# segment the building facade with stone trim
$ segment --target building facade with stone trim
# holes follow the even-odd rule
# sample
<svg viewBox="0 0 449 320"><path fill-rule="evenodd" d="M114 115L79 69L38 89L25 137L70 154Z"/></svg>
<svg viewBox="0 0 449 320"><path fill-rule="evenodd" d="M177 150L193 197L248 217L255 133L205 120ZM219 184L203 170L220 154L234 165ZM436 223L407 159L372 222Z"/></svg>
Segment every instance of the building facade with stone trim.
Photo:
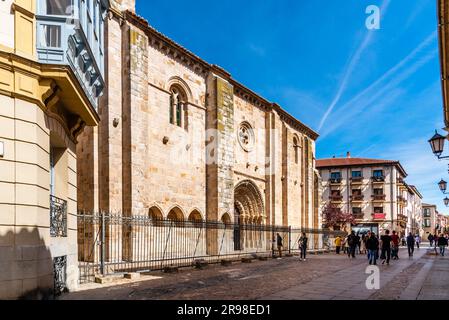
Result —
<svg viewBox="0 0 449 320"><path fill-rule="evenodd" d="M403 180L408 176L404 169L398 161L374 159L352 158L348 152L347 158L318 159L316 165L322 178L323 189L321 206L332 203L345 212L351 213L355 219L355 225L351 226L354 231L364 233L368 231L374 231L377 235L387 229L396 231L404 235L416 220L415 213L419 208L420 199L415 198L408 204L407 198L409 193L418 194L417 190L410 187ZM410 211L406 210L410 204Z"/></svg>
<svg viewBox="0 0 449 320"><path fill-rule="evenodd" d="M127 215L140 215L158 218L187 220L199 215L203 220L255 224L316 228L322 228L318 210L318 173L315 169L315 147L316 133L286 112L278 105L268 101L232 78L228 72L217 66L211 65L154 29L146 21L135 14L134 1L112 1L111 15L106 24L106 90L100 101L99 112L101 120L99 127L86 129L81 136L77 149L78 161L78 181L82 192L78 192L78 207L80 212L117 212Z"/></svg>
<svg viewBox="0 0 449 320"><path fill-rule="evenodd" d="M94 53L103 50L101 43L95 39L93 23L76 25L82 15L95 12L99 28L103 24L109 5L109 1L59 0L5 0L0 2L0 299L27 297L37 298L67 289L75 289L78 283L77 230L77 165L76 146L77 140L84 127L95 126L99 120L95 102L102 92L101 56Z"/></svg>

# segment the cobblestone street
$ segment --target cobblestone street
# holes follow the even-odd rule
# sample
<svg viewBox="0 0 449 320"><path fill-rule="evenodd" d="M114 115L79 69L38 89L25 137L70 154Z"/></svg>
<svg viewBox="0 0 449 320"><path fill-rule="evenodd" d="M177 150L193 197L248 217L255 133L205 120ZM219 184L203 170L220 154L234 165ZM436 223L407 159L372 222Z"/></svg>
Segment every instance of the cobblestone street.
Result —
<svg viewBox="0 0 449 320"><path fill-rule="evenodd" d="M415 300L440 299L449 299L449 259L428 254L428 247L416 251L413 259L408 258L406 249L401 249L399 261L391 261L390 265L379 265L380 273L380 290L367 290L365 283L369 275L365 273L368 263L364 256L359 255L356 259L350 259L345 255L326 254L322 255L312 255L304 262L300 262L298 257L294 257L264 261L254 261L249 264L235 263L227 267L217 265L209 266L205 270L181 269L177 274L167 274L156 272L143 276L133 283L122 280L118 283L108 285L90 284L82 286L79 291L66 294L61 297L62 300L96 299L139 300L153 299L160 300L192 300L237 300L241 299L256 300L303 300L316 299L365 300L370 299L379 300L410 299Z"/></svg>

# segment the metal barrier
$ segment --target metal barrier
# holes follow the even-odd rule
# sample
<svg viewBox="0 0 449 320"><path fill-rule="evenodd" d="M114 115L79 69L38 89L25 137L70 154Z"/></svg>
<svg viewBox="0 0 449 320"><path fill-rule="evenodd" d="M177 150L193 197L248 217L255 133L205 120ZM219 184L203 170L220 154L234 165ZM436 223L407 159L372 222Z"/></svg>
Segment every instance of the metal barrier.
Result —
<svg viewBox="0 0 449 320"><path fill-rule="evenodd" d="M305 232L309 240L308 248L312 251L321 250L329 250L326 239L340 233L327 230L303 229L293 229L287 226L276 226L249 224L226 224L221 222L156 220L146 216L128 216L105 214L100 213L91 215L82 214L78 216L78 252L81 283L94 281L96 275L106 275L129 272L141 272L157 270L161 270L167 267L186 267L194 265L198 261L210 263L219 263L223 260L239 260L244 257L275 257L280 254L294 253L299 250L298 243L301 233ZM277 233L281 236L283 245L279 253L277 244Z"/></svg>

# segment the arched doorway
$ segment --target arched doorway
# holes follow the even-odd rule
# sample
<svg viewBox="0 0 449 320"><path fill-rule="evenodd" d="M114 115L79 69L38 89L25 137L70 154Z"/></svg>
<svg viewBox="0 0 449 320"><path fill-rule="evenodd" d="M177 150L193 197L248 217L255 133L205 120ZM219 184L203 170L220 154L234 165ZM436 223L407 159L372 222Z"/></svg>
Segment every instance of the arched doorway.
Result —
<svg viewBox="0 0 449 320"><path fill-rule="evenodd" d="M256 225L261 224L265 215L262 196L257 186L251 180L244 180L235 187L234 194L234 250L242 250L246 247L253 247L259 243L255 241L256 237L255 233L256 231L250 227L246 227L242 228L242 225Z"/></svg>

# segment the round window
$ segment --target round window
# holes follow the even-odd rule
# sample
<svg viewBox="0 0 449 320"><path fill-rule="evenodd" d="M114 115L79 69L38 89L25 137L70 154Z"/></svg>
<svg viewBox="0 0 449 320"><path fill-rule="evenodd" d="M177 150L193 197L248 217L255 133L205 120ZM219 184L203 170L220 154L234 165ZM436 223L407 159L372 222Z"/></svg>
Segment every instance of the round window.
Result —
<svg viewBox="0 0 449 320"><path fill-rule="evenodd" d="M246 122L244 122L240 124L238 131L238 140L241 146L244 150L249 152L253 149L254 145L255 138L254 137L254 133L252 128L250 124Z"/></svg>

